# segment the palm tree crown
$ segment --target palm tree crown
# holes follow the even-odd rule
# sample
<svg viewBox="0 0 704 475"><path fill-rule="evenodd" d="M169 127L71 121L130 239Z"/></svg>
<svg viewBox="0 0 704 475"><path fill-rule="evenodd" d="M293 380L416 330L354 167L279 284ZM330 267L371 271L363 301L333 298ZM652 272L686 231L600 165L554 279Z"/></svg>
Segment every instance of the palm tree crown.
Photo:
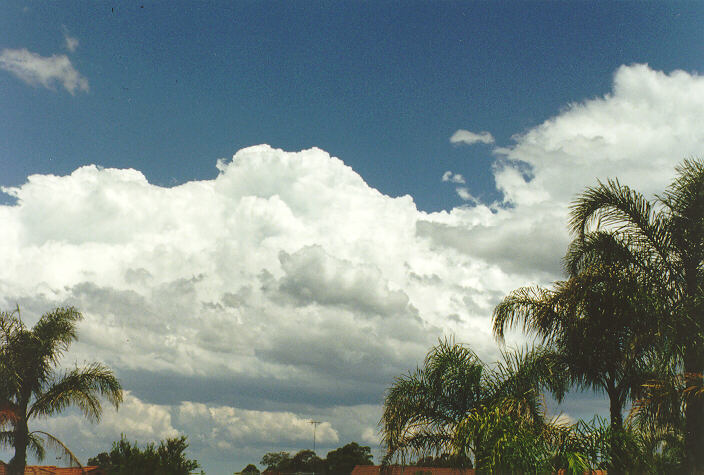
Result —
<svg viewBox="0 0 704 475"><path fill-rule="evenodd" d="M554 283L551 288L521 288L511 293L495 308L493 317L494 333L502 340L506 327L522 325L524 330L536 334L555 351L569 382L580 387L606 393L609 397L612 432L617 433L623 430L622 412L627 402L640 394L642 384L652 375L648 365L653 336L641 318L641 312L647 300L645 291L631 269L616 265L606 239L603 245L582 256L582 260L573 262L568 280ZM609 455L609 471L617 473L625 461L615 444ZM579 241L571 245L568 257L583 252ZM565 392L554 393L559 401Z"/></svg>
<svg viewBox="0 0 704 475"><path fill-rule="evenodd" d="M664 194L652 201L614 179L587 189L572 207L571 227L579 242L581 251L568 257L568 266L578 263L583 255L591 253L605 239L609 239L612 255L618 255L624 268L637 269L641 285L649 289L651 300L647 317L655 323L657 333L676 367L681 368L683 385L680 392L680 401L685 415L685 456L686 470L690 473L704 473L704 398L702 394L702 376L704 368L704 162L700 160L686 160L677 169L677 176Z"/></svg>
<svg viewBox="0 0 704 475"><path fill-rule="evenodd" d="M42 438L56 446L66 448L56 438L42 431L29 432L28 423L30 419L42 416L52 416L71 406L77 407L90 421L99 421L102 411L100 396L105 397L116 409L122 400L122 390L120 384L109 368L100 363L93 363L81 368L76 367L57 375L56 368L60 359L77 337L76 324L83 317L75 308L59 308L42 316L32 329L27 328L20 318L19 309L13 312L0 312L0 407L5 415L0 421L0 428L9 427L0 433L0 443L15 448L15 454L8 466L9 474L23 474L26 463L27 448L31 449L39 458L43 457Z"/></svg>
<svg viewBox="0 0 704 475"><path fill-rule="evenodd" d="M386 462L400 458L402 462L407 455L421 457L431 455L449 457L459 466L475 463L485 468L499 469L507 456L513 456L516 450L506 450L504 432L509 428L515 434L517 425L523 428L522 435L540 432L547 424L544 417L543 400L540 391L541 386L550 385L555 374L551 354L540 349L503 354L503 360L492 367L485 365L469 347L444 340L429 351L422 368L398 378L387 392L381 421L383 441L387 448Z"/></svg>

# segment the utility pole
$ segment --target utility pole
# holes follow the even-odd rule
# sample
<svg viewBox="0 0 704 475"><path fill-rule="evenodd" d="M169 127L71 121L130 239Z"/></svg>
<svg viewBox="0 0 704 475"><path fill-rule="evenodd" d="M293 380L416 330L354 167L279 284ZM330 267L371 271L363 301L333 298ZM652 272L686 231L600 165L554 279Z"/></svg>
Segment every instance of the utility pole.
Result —
<svg viewBox="0 0 704 475"><path fill-rule="evenodd" d="M313 438L313 452L315 452L316 442L316 430L318 425L322 423L319 421L312 420L308 422L313 425L314 429Z"/></svg>

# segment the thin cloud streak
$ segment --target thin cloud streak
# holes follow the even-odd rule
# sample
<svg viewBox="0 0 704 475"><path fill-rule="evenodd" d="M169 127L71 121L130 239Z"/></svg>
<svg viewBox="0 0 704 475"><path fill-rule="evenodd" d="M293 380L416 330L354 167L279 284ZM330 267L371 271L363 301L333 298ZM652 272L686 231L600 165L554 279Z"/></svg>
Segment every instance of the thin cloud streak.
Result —
<svg viewBox="0 0 704 475"><path fill-rule="evenodd" d="M484 131L478 133L472 132L467 130L459 129L450 137L450 142L454 144L458 144L462 143L467 145L471 145L476 143L491 144L495 142L495 140L493 136L490 132Z"/></svg>
<svg viewBox="0 0 704 475"><path fill-rule="evenodd" d="M65 47L71 52L75 52L75 51L79 45L79 41L78 38L71 36L67 28L64 25L63 31L65 43Z"/></svg>
<svg viewBox="0 0 704 475"><path fill-rule="evenodd" d="M75 69L67 55L54 55L47 57L31 52L26 49L4 49L0 54L0 68L8 71L27 84L34 86L41 86L53 90L56 83L61 84L73 96L77 90L85 92L89 90L89 81Z"/></svg>

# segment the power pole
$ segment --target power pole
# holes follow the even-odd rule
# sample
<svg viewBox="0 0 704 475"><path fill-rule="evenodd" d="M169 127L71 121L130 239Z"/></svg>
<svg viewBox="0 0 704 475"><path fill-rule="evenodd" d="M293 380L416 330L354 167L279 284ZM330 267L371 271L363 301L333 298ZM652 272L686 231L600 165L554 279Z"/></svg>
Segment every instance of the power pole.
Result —
<svg viewBox="0 0 704 475"><path fill-rule="evenodd" d="M312 420L308 422L313 425L314 429L313 438L313 452L315 452L316 442L316 430L318 425L322 423L319 421Z"/></svg>

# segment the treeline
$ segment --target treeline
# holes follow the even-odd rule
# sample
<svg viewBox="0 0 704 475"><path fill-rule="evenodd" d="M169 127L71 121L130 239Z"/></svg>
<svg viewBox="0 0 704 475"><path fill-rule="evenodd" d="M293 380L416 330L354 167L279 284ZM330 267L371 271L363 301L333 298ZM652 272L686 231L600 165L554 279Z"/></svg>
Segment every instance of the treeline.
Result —
<svg viewBox="0 0 704 475"><path fill-rule="evenodd" d="M349 475L356 465L372 465L373 457L369 446L361 446L354 441L342 447L329 451L325 460L318 457L314 451L306 449L298 452L292 456L289 452L267 453L262 458L259 464L269 470L285 473L307 472L322 475Z"/></svg>
<svg viewBox="0 0 704 475"><path fill-rule="evenodd" d="M585 190L571 206L569 226L573 239L564 258L566 278L548 288L528 287L515 290L496 307L493 314L493 332L500 342L509 328L518 328L539 341L539 347L503 352L501 362L485 364L466 346L445 340L429 351L422 368L398 378L386 394L382 422L383 440L388 450L383 463L405 462L430 455L459 467L474 467L487 472L528 473L583 472L594 469L608 469L610 475L622 473L704 473L704 226L704 161L685 159L668 189L652 201L614 179ZM559 401L574 388L606 394L610 405L609 421L598 418L570 425L547 417L542 393L549 392ZM624 410L630 404L632 409L625 419Z"/></svg>
<svg viewBox="0 0 704 475"><path fill-rule="evenodd" d="M132 443L123 434L120 440L113 443L111 452L103 452L88 460L88 466L100 466L110 475L187 475L200 468L198 461L189 459L185 453L189 445L186 441L186 436L170 438L160 442L158 446L151 442L140 448L136 442Z"/></svg>

